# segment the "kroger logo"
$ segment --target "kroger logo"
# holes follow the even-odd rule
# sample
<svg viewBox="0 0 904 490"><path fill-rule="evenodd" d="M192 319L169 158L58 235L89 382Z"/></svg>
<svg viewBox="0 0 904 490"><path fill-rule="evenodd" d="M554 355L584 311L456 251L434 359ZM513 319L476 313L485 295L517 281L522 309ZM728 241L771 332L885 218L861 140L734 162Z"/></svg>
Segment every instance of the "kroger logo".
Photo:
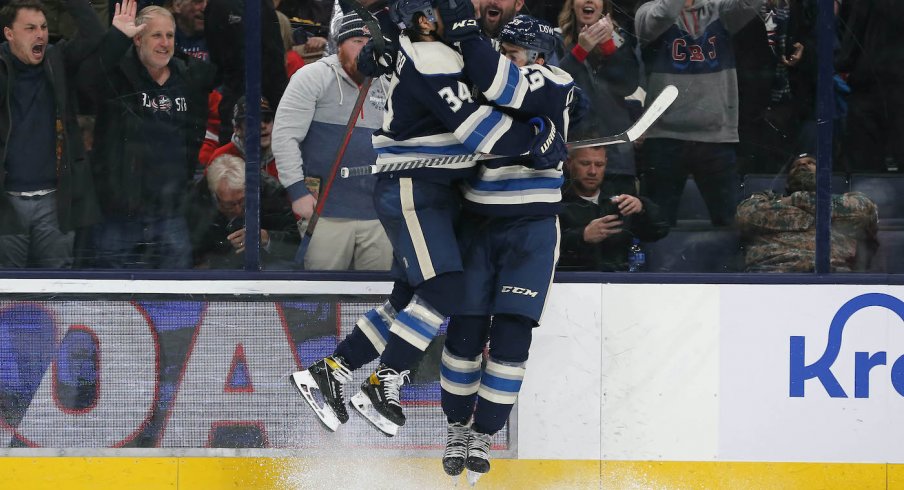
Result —
<svg viewBox="0 0 904 490"><path fill-rule="evenodd" d="M805 365L805 350L806 338L802 336L790 336L790 374L789 389L791 397L804 397L805 381L816 378L829 395L834 398L847 398L848 395L839 383L831 369L839 355L842 342L842 333L850 317L861 309L874 306L885 308L894 312L904 321L904 302L890 295L879 293L869 293L853 298L842 306L835 315L830 324L827 345L821 357L815 363ZM869 374L874 367L888 365L887 352L854 352L854 398L869 398ZM898 393L904 396L904 355L895 360L890 369L891 384Z"/></svg>

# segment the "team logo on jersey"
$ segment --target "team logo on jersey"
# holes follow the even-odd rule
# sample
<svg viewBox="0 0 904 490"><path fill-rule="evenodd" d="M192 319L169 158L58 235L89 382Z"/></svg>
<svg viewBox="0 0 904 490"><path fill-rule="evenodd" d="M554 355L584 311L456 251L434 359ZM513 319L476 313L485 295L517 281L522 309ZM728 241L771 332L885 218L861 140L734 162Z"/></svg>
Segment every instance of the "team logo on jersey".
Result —
<svg viewBox="0 0 904 490"><path fill-rule="evenodd" d="M151 107L155 112L160 111L169 113L172 110L173 104L172 100L168 96L164 95L159 95L151 100Z"/></svg>
<svg viewBox="0 0 904 490"><path fill-rule="evenodd" d="M154 113L159 112L163 112L171 114L174 108L176 112L187 112L187 101L185 97L177 97L173 99L166 95L162 94L155 96L151 96L146 93L140 93L142 107L151 109Z"/></svg>

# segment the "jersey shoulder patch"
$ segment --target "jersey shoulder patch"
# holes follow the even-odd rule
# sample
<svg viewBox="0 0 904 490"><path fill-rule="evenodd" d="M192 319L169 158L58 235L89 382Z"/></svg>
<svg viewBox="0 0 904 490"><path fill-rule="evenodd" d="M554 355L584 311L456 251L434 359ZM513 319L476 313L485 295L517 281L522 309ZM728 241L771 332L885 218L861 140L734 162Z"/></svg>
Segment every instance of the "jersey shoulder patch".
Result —
<svg viewBox="0 0 904 490"><path fill-rule="evenodd" d="M461 54L441 42L420 42L412 43L406 35L399 36L400 48L414 65L417 71L424 75L432 75L459 74L463 69L464 63Z"/></svg>

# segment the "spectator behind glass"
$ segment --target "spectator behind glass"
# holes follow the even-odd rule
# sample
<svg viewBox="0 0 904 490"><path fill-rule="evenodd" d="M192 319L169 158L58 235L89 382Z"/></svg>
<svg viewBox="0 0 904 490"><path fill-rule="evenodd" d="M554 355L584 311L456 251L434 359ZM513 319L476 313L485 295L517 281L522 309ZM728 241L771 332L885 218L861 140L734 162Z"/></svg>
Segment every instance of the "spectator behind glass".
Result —
<svg viewBox="0 0 904 490"><path fill-rule="evenodd" d="M69 10L69 0L48 0L43 2L50 38L54 41L61 39L72 39L77 36L80 31L80 25L78 20ZM111 18L109 8L111 4L109 0L88 0L99 22L95 27L100 30L92 34L102 35ZM4 4L14 2L0 2Z"/></svg>
<svg viewBox="0 0 904 490"><path fill-rule="evenodd" d="M636 197L634 192L621 193L605 181L607 170L607 151L604 146L572 150L565 165L570 177L563 190L563 209L560 215L562 234L562 246L558 265L562 269L608 271L628 271L628 253L634 237L647 242L659 240L668 234L669 226L657 205L645 197Z"/></svg>
<svg viewBox="0 0 904 490"><path fill-rule="evenodd" d="M904 27L904 2L897 0L860 0L853 2L836 63L837 71L847 74L847 82L851 90L848 100L847 135L845 149L851 172L884 172L888 170L886 155L891 156L900 171L904 166L904 95Z"/></svg>
<svg viewBox="0 0 904 490"><path fill-rule="evenodd" d="M206 62L211 60L205 35L205 26L204 11L207 5L207 0L172 0L170 9L176 21L176 34L175 41L176 47L180 52Z"/></svg>
<svg viewBox="0 0 904 490"><path fill-rule="evenodd" d="M748 272L812 272L815 267L816 201L816 160L811 154L802 154L792 162L787 178L786 195L780 196L771 191L756 193L738 205L737 220L746 252L745 260ZM857 192L832 195L831 240L831 271L848 272L854 270L866 270L877 248L878 211L876 205L864 194Z"/></svg>
<svg viewBox="0 0 904 490"><path fill-rule="evenodd" d="M70 0L67 4L80 27L78 37L49 46L47 25L41 2L28 0L15 0L0 10L6 42L0 48L3 69L0 74L7 99L0 107L0 131L4 136L0 146L2 162L0 185L0 267L15 268L33 267L68 268L72 266L75 229L97 223L99 215L89 167L86 160L69 79L84 59L96 49L103 30L86 0Z"/></svg>
<svg viewBox="0 0 904 490"><path fill-rule="evenodd" d="M221 123L219 139L221 145L230 142L233 132L231 116L236 101L245 93L244 12L244 0L209 0L205 12L205 29L211 60L222 72L223 77L222 96L218 110ZM271 0L256 0L261 2L261 93L274 107L278 105L288 82L285 65L285 54L280 33L279 23Z"/></svg>
<svg viewBox="0 0 904 490"><path fill-rule="evenodd" d="M635 30L641 45L647 76L646 92L653 97L669 84L676 85L680 92L678 99L648 132L644 144L644 170L641 182L643 193L664 208L672 225L676 222L678 205L688 174L692 174L707 206L713 225L724 226L733 223L738 187L735 146L738 141L738 93L734 54L729 37L754 18L763 0L653 0L639 7L635 19Z"/></svg>
<svg viewBox="0 0 904 490"><path fill-rule="evenodd" d="M245 161L237 156L226 154L214 159L207 169L206 178L194 185L188 217L195 268L238 269L243 268L245 245ZM264 268L290 268L300 241L300 237L285 189L270 175L261 174L260 226L261 254Z"/></svg>
<svg viewBox="0 0 904 490"><path fill-rule="evenodd" d="M300 52L305 42L299 39L296 43L296 37L304 36L306 41L306 35L304 31L301 27L298 28L299 36L296 36L290 21L288 17L282 12L279 9L281 2L280 0L274 0L275 12L279 22L280 31L280 35L285 53L285 64L288 78L290 78L293 73L306 63ZM299 51L295 49L297 44L300 44Z"/></svg>
<svg viewBox="0 0 904 490"><path fill-rule="evenodd" d="M815 25L816 15L815 0L766 0L762 6L757 20L749 23L733 36L733 47L736 53L744 53L737 60L738 85L740 98L739 123L738 167L740 173L775 173L801 149L815 147L815 132L811 130L815 123L816 52Z"/></svg>
<svg viewBox="0 0 904 490"><path fill-rule="evenodd" d="M318 49L322 50L326 43L326 37L329 33L329 28L334 12L336 2L332 0L282 0L278 2L274 2L275 6L289 18L296 18L300 20L304 20L323 27L325 32L317 34L324 34L310 37L319 37L322 41ZM312 51L315 46L311 45Z"/></svg>
<svg viewBox="0 0 904 490"><path fill-rule="evenodd" d="M619 133L630 127L633 122L624 98L635 92L639 85L640 65L635 52L637 39L627 31L613 22L609 14L612 6L606 0L566 0L559 16L559 25L562 31L564 52L560 54L560 67L569 73L591 101L591 111L578 123L572 126L573 130L586 133L589 139ZM636 176L634 149L632 142L611 147L608 151L609 163L607 167L610 177L616 175Z"/></svg>
<svg viewBox="0 0 904 490"><path fill-rule="evenodd" d="M146 7L134 18L134 2L124 1L121 12L130 12L134 20L123 21L123 29L108 31L99 50L101 70L95 82L102 97L94 138L94 178L104 217L94 236L97 266L111 268L186 268L191 266L191 252L184 212L187 191L204 133L208 94L215 84L213 65L189 57L184 60L173 57L175 23L171 13L162 7Z"/></svg>
<svg viewBox="0 0 904 490"><path fill-rule="evenodd" d="M345 136L345 126L351 114L363 77L357 70L356 57L368 39L363 21L353 12L345 15L336 36L339 52L305 66L293 75L282 103L277 110L273 133L273 149L281 183L287 187L294 212L304 220L311 218L325 178L329 177L332 164ZM374 176L334 180L315 232L303 256L298 258L308 270L388 270L392 262L392 247L376 214L373 203ZM371 138L374 130L381 127L386 96L383 87L384 79L374 79L343 156L342 166L372 165L376 159Z"/></svg>
<svg viewBox="0 0 904 490"><path fill-rule="evenodd" d="M524 5L524 0L476 0L480 15L478 21L484 34L488 37L494 39L498 36L503 27L511 21Z"/></svg>
<svg viewBox="0 0 904 490"><path fill-rule="evenodd" d="M271 176L277 177L277 170L271 147L271 135L274 123L274 112L266 98L262 98L260 106L261 114L260 137L260 158L262 169ZM232 119L235 130L231 142L216 149L209 158L211 162L218 157L225 154L235 155L245 160L245 121L247 109L247 103L243 95L234 106Z"/></svg>

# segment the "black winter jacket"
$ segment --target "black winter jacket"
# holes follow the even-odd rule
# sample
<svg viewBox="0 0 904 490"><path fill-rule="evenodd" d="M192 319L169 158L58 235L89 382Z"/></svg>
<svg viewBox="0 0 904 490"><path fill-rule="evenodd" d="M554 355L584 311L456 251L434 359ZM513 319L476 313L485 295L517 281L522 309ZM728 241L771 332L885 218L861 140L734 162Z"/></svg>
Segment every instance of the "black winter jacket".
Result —
<svg viewBox="0 0 904 490"><path fill-rule="evenodd" d="M586 139L600 137L625 131L634 123L625 98L637 90L640 78L640 63L635 54L636 38L627 31L619 30L625 41L612 56L604 57L596 49L581 63L571 52L575 45L566 46L567 51L561 53L559 66L573 77L575 84L581 88L589 99L591 106L590 112L581 120L569 128L570 138ZM610 174L636 175L635 157L633 145L629 143L612 146L609 150L607 170Z"/></svg>
<svg viewBox="0 0 904 490"><path fill-rule="evenodd" d="M625 271L628 267L627 260L628 251L634 236L646 242L659 240L668 234L669 226L666 218L661 214L660 207L645 197L639 197L643 205L644 212L624 217L622 231L596 244L586 243L583 237L584 229L592 220L611 214L618 214L617 206L610 201L609 197L617 194L604 182L602 187L598 205L584 199L577 195L569 185L563 191L563 207L560 217L562 236L561 252L558 267L567 270Z"/></svg>
<svg viewBox="0 0 904 490"><path fill-rule="evenodd" d="M223 76L222 99L218 108L221 120L220 144L227 144L230 140L232 129L232 112L234 104L245 92L245 51L244 0L210 0L205 10L205 32L209 48L211 62L219 67ZM261 22L261 95L266 97L271 107L276 108L288 83L288 77L285 66L285 52L278 21L272 0L258 0L262 2L260 8Z"/></svg>
<svg viewBox="0 0 904 490"><path fill-rule="evenodd" d="M56 196L60 229L65 232L97 223L100 217L89 165L86 159L82 137L77 118L74 76L81 63L95 51L100 41L104 30L92 8L86 0L67 0L67 7L79 27L77 37L47 47L42 65L52 87L56 109L56 130L58 179ZM5 163L8 139L15 121L11 120L11 93L14 73L11 55L4 52L0 57L0 234L24 233L25 231L8 198L3 183L6 177Z"/></svg>
<svg viewBox="0 0 904 490"><path fill-rule="evenodd" d="M244 217L231 221L226 216L219 212L213 195L209 189L205 178L194 184L191 194L191 201L187 211L187 216L195 266L197 268L224 269L241 269L244 264L244 254L236 254L226 237L233 232L244 227ZM294 262L296 251L301 241L301 237L286 189L272 176L262 172L260 184L260 228L268 232L270 241L267 249L261 248L261 255L264 269L279 270L291 269L296 267Z"/></svg>
<svg viewBox="0 0 904 490"><path fill-rule="evenodd" d="M100 70L96 84L101 93L99 111L95 128L93 161L94 179L104 217L128 217L157 211L143 202L143 181L157 171L159 162L153 160L153 148L158 148L171 143L166 141L152 141L142 131L142 96L144 92L159 88L140 61L131 40L116 29L110 29L104 37L102 47L98 50ZM187 109L181 121L185 152L183 183L185 192L183 198L187 198L189 183L196 165L198 152L205 134L208 94L217 84L216 66L190 58L180 59L173 57L169 63L171 75L180 81Z"/></svg>

